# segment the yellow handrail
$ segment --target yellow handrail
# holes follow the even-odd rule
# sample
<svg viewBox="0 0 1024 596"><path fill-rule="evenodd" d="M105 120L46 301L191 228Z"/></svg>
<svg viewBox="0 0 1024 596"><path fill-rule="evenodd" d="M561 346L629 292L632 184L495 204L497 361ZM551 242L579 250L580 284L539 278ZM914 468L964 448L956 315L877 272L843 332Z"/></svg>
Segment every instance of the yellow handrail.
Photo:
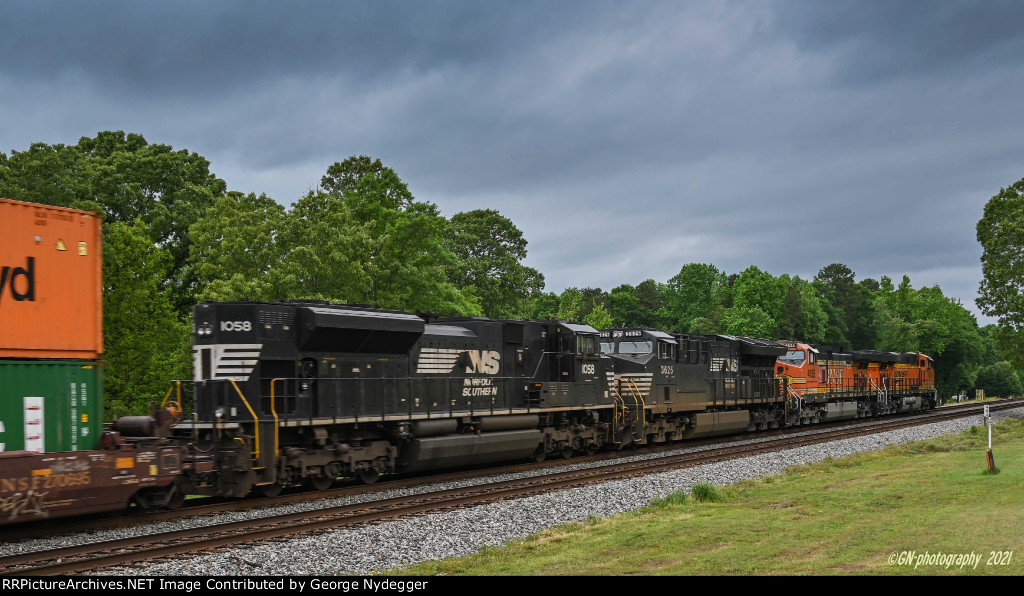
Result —
<svg viewBox="0 0 1024 596"><path fill-rule="evenodd" d="M181 381L173 381L171 386L168 390L165 396L160 405L161 408L165 406L175 388L177 388L177 403L180 404L181 402Z"/></svg>
<svg viewBox="0 0 1024 596"><path fill-rule="evenodd" d="M275 434L274 453L279 455L279 420L276 412L275 397L275 383L278 381L285 381L285 378L276 378L271 380L271 392L270 399L271 411L274 418L274 430Z"/></svg>
<svg viewBox="0 0 1024 596"><path fill-rule="evenodd" d="M640 407L641 421L641 427L646 435L645 409L646 405L639 388L634 379L628 377L624 377L628 384L632 386L631 388L634 395L634 401L637 402Z"/></svg>
<svg viewBox="0 0 1024 596"><path fill-rule="evenodd" d="M255 448L252 456L253 460L258 460L260 456L259 424L259 420L257 416L242 392L233 378L229 380L253 418L254 419L255 439Z"/></svg>

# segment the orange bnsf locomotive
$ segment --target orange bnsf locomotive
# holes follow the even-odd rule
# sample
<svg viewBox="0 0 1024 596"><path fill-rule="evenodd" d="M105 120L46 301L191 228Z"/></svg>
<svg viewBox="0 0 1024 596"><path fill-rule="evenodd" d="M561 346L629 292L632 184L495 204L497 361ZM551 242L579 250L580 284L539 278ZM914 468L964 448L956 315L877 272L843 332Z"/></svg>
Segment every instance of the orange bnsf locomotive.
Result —
<svg viewBox="0 0 1024 596"><path fill-rule="evenodd" d="M843 352L835 348L818 347L798 342L782 342L789 350L777 360L776 375L787 380L792 397L801 405L799 418L812 422L828 419L852 418L888 414L935 407L937 398L933 358L920 353L901 353L866 350Z"/></svg>

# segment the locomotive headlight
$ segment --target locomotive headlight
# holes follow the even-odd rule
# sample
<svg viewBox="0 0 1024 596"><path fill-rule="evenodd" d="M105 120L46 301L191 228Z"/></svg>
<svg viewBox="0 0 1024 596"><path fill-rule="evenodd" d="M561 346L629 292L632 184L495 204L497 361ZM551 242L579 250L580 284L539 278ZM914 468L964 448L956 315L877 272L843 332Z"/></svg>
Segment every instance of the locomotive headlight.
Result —
<svg viewBox="0 0 1024 596"><path fill-rule="evenodd" d="M208 323L203 323L197 327L196 334L201 337L211 336L213 332L212 326Z"/></svg>

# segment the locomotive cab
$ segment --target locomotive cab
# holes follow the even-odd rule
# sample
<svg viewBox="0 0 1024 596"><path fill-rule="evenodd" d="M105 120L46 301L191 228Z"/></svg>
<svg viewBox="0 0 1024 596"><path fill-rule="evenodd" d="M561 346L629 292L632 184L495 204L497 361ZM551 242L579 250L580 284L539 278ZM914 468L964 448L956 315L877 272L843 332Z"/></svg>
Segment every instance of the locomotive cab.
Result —
<svg viewBox="0 0 1024 596"><path fill-rule="evenodd" d="M825 380L824 368L819 361L820 350L808 344L796 342L781 342L787 349L786 354L778 356L776 364L776 372L778 376L786 378L789 384L798 394L813 393Z"/></svg>
<svg viewBox="0 0 1024 596"><path fill-rule="evenodd" d="M678 357L678 341L670 334L648 329L607 329L601 332L601 351L610 357L613 365L614 375L613 391L630 407L647 407L654 411L672 412L675 400Z"/></svg>
<svg viewBox="0 0 1024 596"><path fill-rule="evenodd" d="M527 405L533 407L562 406L593 406L604 402L607 398L608 389L605 371L611 370L610 360L600 350L598 330L588 325L555 320L550 322L528 323L529 334L533 339L534 348L532 354L543 354L543 359L538 363L527 401Z"/></svg>

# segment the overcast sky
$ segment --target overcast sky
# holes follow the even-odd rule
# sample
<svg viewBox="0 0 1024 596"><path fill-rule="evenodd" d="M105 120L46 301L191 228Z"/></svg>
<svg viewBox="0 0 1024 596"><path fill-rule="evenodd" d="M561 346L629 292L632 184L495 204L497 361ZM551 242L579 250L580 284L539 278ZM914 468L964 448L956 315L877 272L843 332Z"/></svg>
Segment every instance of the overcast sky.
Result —
<svg viewBox="0 0 1024 596"><path fill-rule="evenodd" d="M470 1L260 2L6 2L0 20L0 151L25 150L33 142L72 144L101 130L122 130L204 155L232 190L263 192L288 205L317 183L329 164L359 153L377 157L397 171L418 199L436 203L445 214L490 207L514 220L530 243L527 263L545 273L548 290L669 280L686 262L706 262L733 274L750 266L809 278L830 262L845 262L860 278L910 275L915 287L937 284L972 310L981 273L975 227L987 199L1024 175L1024 2L822 0L667 2Z"/></svg>

